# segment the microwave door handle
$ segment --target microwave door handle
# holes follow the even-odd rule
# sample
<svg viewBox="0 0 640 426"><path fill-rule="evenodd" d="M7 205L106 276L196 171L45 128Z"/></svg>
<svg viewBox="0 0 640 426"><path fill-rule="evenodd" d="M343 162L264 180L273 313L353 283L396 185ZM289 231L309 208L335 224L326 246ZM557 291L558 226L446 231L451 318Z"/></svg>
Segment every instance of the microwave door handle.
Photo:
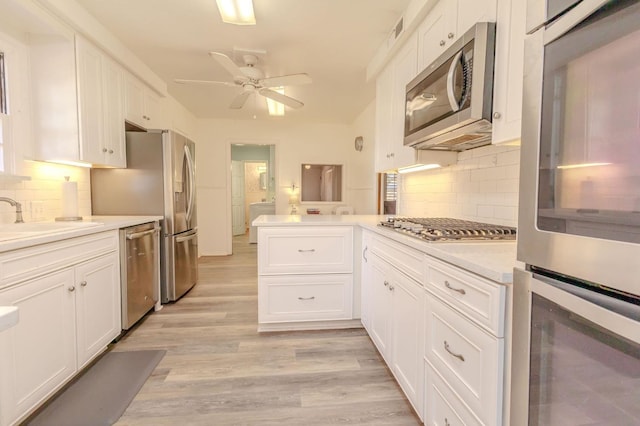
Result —
<svg viewBox="0 0 640 426"><path fill-rule="evenodd" d="M455 56L450 66L447 76L447 93L450 105L453 112L457 112L460 108L460 104L458 100L455 96L454 89L454 79L456 70L458 66L461 62L460 60L462 56L463 52L459 51Z"/></svg>

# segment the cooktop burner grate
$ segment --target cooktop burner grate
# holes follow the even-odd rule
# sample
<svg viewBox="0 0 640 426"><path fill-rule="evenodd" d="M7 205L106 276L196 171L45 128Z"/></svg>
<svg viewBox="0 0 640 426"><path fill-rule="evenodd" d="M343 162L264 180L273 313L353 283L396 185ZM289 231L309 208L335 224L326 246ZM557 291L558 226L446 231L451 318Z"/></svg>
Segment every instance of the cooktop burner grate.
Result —
<svg viewBox="0 0 640 426"><path fill-rule="evenodd" d="M420 218L398 217L390 217L386 221L382 221L380 225L408 235L428 241L445 241L476 240L516 240L516 228L491 224L448 218Z"/></svg>

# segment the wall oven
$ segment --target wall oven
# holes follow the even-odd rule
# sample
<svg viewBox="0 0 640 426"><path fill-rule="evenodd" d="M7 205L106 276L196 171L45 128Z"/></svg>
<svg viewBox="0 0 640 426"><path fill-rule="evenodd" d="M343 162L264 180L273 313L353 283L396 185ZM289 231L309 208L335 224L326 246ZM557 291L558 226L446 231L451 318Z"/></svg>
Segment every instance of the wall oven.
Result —
<svg viewBox="0 0 640 426"><path fill-rule="evenodd" d="M528 27L533 29L525 43L525 62L518 240L518 259L526 264L526 270L517 271L514 277L514 290L511 398L511 425L598 424L602 415L623 419L611 424L639 424L640 414L616 398L639 398L640 370L640 316L637 312L640 301L640 85L640 1L568 0L528 0L528 11L538 11L528 16ZM590 382L603 384L597 394L589 393L582 385ZM615 384L606 380L620 376Z"/></svg>

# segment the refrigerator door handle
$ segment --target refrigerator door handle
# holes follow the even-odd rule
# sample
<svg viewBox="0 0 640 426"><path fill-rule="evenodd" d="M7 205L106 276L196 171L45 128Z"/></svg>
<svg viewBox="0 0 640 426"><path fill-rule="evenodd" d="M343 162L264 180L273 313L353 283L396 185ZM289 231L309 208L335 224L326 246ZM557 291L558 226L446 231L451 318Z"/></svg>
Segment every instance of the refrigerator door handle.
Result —
<svg viewBox="0 0 640 426"><path fill-rule="evenodd" d="M176 237L176 243L181 243L189 241L197 237L197 232L194 232L194 233L184 236Z"/></svg>
<svg viewBox="0 0 640 426"><path fill-rule="evenodd" d="M184 149L184 153L188 170L189 199L188 202L186 215L187 217L187 221L190 221L192 217L195 197L194 191L195 193L194 182L195 176L193 160L189 146L185 144Z"/></svg>

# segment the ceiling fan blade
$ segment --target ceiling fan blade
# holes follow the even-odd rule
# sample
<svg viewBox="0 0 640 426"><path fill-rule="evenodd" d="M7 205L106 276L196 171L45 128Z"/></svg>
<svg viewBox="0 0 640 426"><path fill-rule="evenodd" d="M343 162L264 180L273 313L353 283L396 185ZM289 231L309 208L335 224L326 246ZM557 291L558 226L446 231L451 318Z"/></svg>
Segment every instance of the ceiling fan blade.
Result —
<svg viewBox="0 0 640 426"><path fill-rule="evenodd" d="M223 54L218 52L210 51L209 55L215 60L223 67L233 76L234 80L240 78L244 78L245 76L241 69L227 56Z"/></svg>
<svg viewBox="0 0 640 426"><path fill-rule="evenodd" d="M296 74L271 77L265 78L260 81L263 87L281 87L286 86L299 85L310 84L312 81L311 77L305 73Z"/></svg>
<svg viewBox="0 0 640 426"><path fill-rule="evenodd" d="M303 103L295 99L267 88L259 89L260 94L275 101L283 104L292 108L300 108L304 106Z"/></svg>
<svg viewBox="0 0 640 426"><path fill-rule="evenodd" d="M247 100L248 98L252 93L251 91L243 91L243 92L236 96L232 102L229 107L233 109L241 109Z"/></svg>
<svg viewBox="0 0 640 426"><path fill-rule="evenodd" d="M231 82L214 81L202 80L179 79L174 79L174 82L181 84L188 84L211 85L222 85L232 87L236 87L237 85L235 83Z"/></svg>

